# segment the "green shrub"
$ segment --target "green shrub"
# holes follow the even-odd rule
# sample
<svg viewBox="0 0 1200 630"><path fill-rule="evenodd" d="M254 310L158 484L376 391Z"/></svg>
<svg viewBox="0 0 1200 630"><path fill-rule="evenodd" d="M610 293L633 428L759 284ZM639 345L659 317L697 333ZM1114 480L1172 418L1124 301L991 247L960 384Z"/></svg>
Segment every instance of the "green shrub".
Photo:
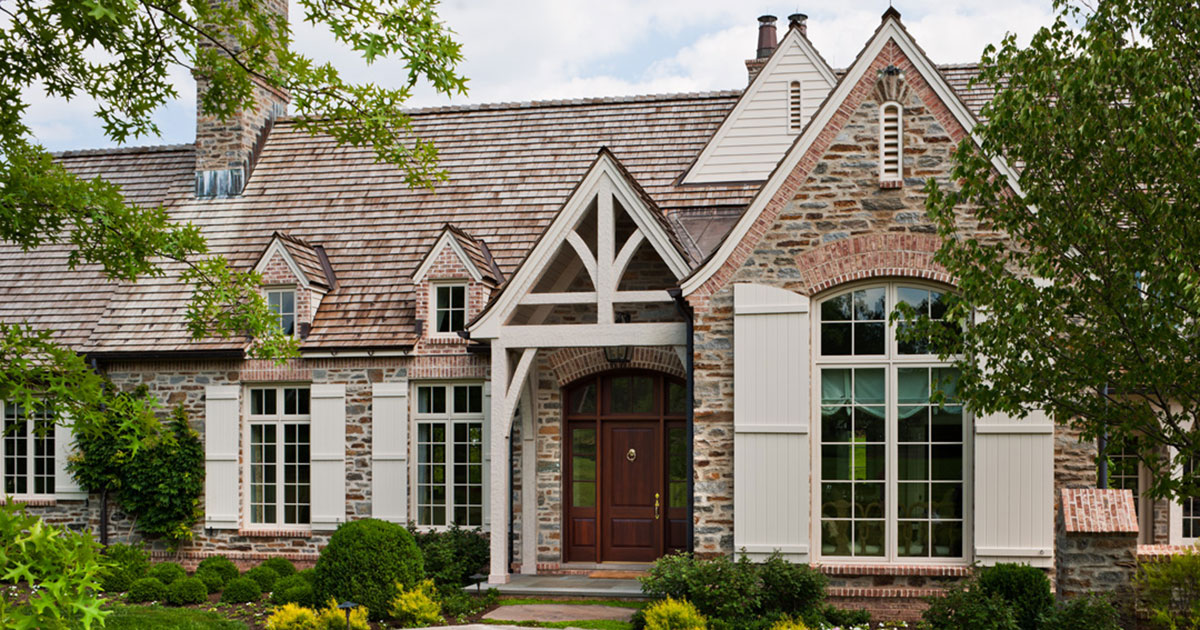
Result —
<svg viewBox="0 0 1200 630"><path fill-rule="evenodd" d="M225 581L221 575L212 569L198 569L194 575L195 578L200 580L205 586L208 593L212 594L220 592L224 586Z"/></svg>
<svg viewBox="0 0 1200 630"><path fill-rule="evenodd" d="M440 605L436 598L436 590L433 580L427 579L414 588L407 588L397 582L395 586L396 594L390 603L390 612L395 621L405 628L412 628L439 625L443 623Z"/></svg>
<svg viewBox="0 0 1200 630"><path fill-rule="evenodd" d="M148 576L155 578L165 585L168 585L177 580L187 577L187 573L179 564L172 562L165 562L151 566L147 573Z"/></svg>
<svg viewBox="0 0 1200 630"><path fill-rule="evenodd" d="M473 595L457 587L444 587L439 587L439 596L442 606L442 612L447 618L461 622L468 618L496 605L499 598L499 590L490 587L483 595Z"/></svg>
<svg viewBox="0 0 1200 630"><path fill-rule="evenodd" d="M1054 609L1054 601L1049 580L1043 570L1022 564L1001 563L981 570L978 577L978 586L985 593L999 596L1012 608L1014 616L1020 630L1037 630L1040 625L1042 617Z"/></svg>
<svg viewBox="0 0 1200 630"><path fill-rule="evenodd" d="M706 630L707 626L705 619L694 605L685 600L676 600L672 598L667 598L647 606L644 614L645 626L647 630Z"/></svg>
<svg viewBox="0 0 1200 630"><path fill-rule="evenodd" d="M159 579L152 577L147 577L136 580L131 584L126 597L127 601L136 603L158 601L165 601L167 596L167 587Z"/></svg>
<svg viewBox="0 0 1200 630"><path fill-rule="evenodd" d="M315 569L311 568L296 572L296 575L301 577L305 579L310 585L315 585L316 578L316 574Z"/></svg>
<svg viewBox="0 0 1200 630"><path fill-rule="evenodd" d="M287 577L283 577L276 581L271 596L271 602L276 605L282 605L290 603L311 607L315 606L317 603L313 594L313 588L310 582L300 575L293 575Z"/></svg>
<svg viewBox="0 0 1200 630"><path fill-rule="evenodd" d="M790 618L783 618L771 625L770 630L809 630L809 626L804 623L804 622Z"/></svg>
<svg viewBox="0 0 1200 630"><path fill-rule="evenodd" d="M828 626L850 628L869 624L871 620L870 612L862 609L842 609L827 603L821 602L800 615L807 625L814 628L820 628Z"/></svg>
<svg viewBox="0 0 1200 630"><path fill-rule="evenodd" d="M321 552L316 567L315 591L323 602L331 598L354 601L366 606L372 619L382 619L388 612L397 582L407 589L413 588L422 578L424 574L422 557L411 534L401 526L376 519L362 519L342 524L331 537L328 544Z"/></svg>
<svg viewBox="0 0 1200 630"><path fill-rule="evenodd" d="M1010 607L999 595L984 592L972 581L951 588L944 595L928 598L929 608L922 614L921 630L1020 630Z"/></svg>
<svg viewBox="0 0 1200 630"><path fill-rule="evenodd" d="M1103 595L1092 594L1069 600L1047 614L1041 626L1041 630L1121 630L1119 613L1110 601Z"/></svg>
<svg viewBox="0 0 1200 630"><path fill-rule="evenodd" d="M789 615L809 610L820 605L824 599L828 580L825 576L807 565L790 563L776 553L760 566L758 571L762 586L761 607L766 616Z"/></svg>
<svg viewBox="0 0 1200 630"><path fill-rule="evenodd" d="M288 603L277 608L268 619L266 626L266 630L315 630L317 626L317 616L315 612L307 608L292 603Z"/></svg>
<svg viewBox="0 0 1200 630"><path fill-rule="evenodd" d="M204 487L205 465L204 446L197 432L190 428L184 407L180 405L173 411L170 429L173 439L159 440L138 451L122 472L122 484L119 501L125 511L136 516L138 530L152 537L162 537L172 546L192 538L192 527L203 514L201 504Z"/></svg>
<svg viewBox="0 0 1200 630"><path fill-rule="evenodd" d="M1186 553L1175 555L1160 561L1145 562L1140 565L1135 583L1153 627L1165 630L1178 630L1200 628L1200 554L1190 548Z"/></svg>
<svg viewBox="0 0 1200 630"><path fill-rule="evenodd" d="M347 630L346 615L344 610L338 608L338 603L336 599L330 599L324 609L317 611L317 630ZM368 612L366 608L359 606L351 611L350 617L349 630L371 630L367 618Z"/></svg>
<svg viewBox="0 0 1200 630"><path fill-rule="evenodd" d="M222 593L220 601L224 603L244 603L256 601L261 597L262 592L258 583L249 578L243 577L239 577L227 583Z"/></svg>
<svg viewBox="0 0 1200 630"><path fill-rule="evenodd" d="M272 592L275 582L279 579L279 575L272 569L263 565L252 568L244 573L243 577L251 579L255 581L263 592Z"/></svg>
<svg viewBox="0 0 1200 630"><path fill-rule="evenodd" d="M141 547L125 544L113 544L104 549L103 554L110 564L100 575L101 587L105 592L123 592L129 589L133 581L145 577L150 565L147 553Z"/></svg>
<svg viewBox="0 0 1200 630"><path fill-rule="evenodd" d="M214 555L206 558L200 562L197 568L197 572L202 571L215 571L222 579L222 585L238 577L240 572L235 564L226 557L222 555Z"/></svg>
<svg viewBox="0 0 1200 630"><path fill-rule="evenodd" d="M696 607L709 621L709 625L715 630L741 630L759 625L764 619L761 608L761 590L757 566L744 556L736 562L724 555L710 560L700 560L687 553L661 557L645 577L641 578L643 592L653 599L665 599L686 600Z"/></svg>
<svg viewBox="0 0 1200 630"><path fill-rule="evenodd" d="M468 530L453 526L447 530L422 532L410 527L412 533L424 560L425 577L433 580L440 588L447 585L462 586L469 585L469 578L488 564L490 555L488 541L478 529Z"/></svg>
<svg viewBox="0 0 1200 630"><path fill-rule="evenodd" d="M260 565L271 569L281 578L293 575L297 572L293 563L286 558L278 557L272 557L262 562Z"/></svg>
<svg viewBox="0 0 1200 630"><path fill-rule="evenodd" d="M202 580L194 577L186 577L175 581L167 587L167 602L172 605L180 606L203 603L207 601L208 593L206 586Z"/></svg>

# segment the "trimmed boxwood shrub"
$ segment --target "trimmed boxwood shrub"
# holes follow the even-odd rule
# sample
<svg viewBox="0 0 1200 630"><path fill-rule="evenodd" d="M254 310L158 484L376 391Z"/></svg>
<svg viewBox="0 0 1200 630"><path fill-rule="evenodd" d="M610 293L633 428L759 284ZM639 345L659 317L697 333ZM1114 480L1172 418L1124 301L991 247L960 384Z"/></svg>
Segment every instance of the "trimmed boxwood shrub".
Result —
<svg viewBox="0 0 1200 630"><path fill-rule="evenodd" d="M972 581L951 587L943 596L928 597L929 607L923 612L921 628L931 630L1020 630L1011 608L1005 600L996 594L986 592Z"/></svg>
<svg viewBox="0 0 1200 630"><path fill-rule="evenodd" d="M423 558L411 534L404 528L396 524L376 519L362 519L342 524L330 538L328 545L321 552L316 567L315 590L320 600L354 601L366 606L372 619L381 619L389 613L389 605L398 585L406 589L412 589L424 576Z"/></svg>
<svg viewBox="0 0 1200 630"><path fill-rule="evenodd" d="M186 577L177 580L167 587L167 602L172 605L180 606L203 603L207 601L208 593L206 586L200 579L193 577Z"/></svg>
<svg viewBox="0 0 1200 630"><path fill-rule="evenodd" d="M127 594L127 601L136 603L156 601L164 601L167 596L167 588L161 581L153 577L146 577L134 581L131 585Z"/></svg>
<svg viewBox="0 0 1200 630"><path fill-rule="evenodd" d="M270 592L273 588L275 582L279 579L279 575L275 571L268 567L260 565L249 570L243 574L243 577L251 579L255 581L263 592Z"/></svg>
<svg viewBox="0 0 1200 630"><path fill-rule="evenodd" d="M998 596L1012 608L1014 617L1020 630L1036 630L1040 625L1041 618L1052 611L1054 607L1054 597L1051 592L1050 583L1043 570L1022 564L1001 563L996 565L982 569L978 576L978 586L984 593Z"/></svg>
<svg viewBox="0 0 1200 630"><path fill-rule="evenodd" d="M446 530L420 532L410 525L410 530L422 554L426 578L431 579L440 587L468 585L470 576L478 572L488 564L490 554L487 540L478 529L468 530L453 526Z"/></svg>
<svg viewBox="0 0 1200 630"><path fill-rule="evenodd" d="M277 606L292 603L302 606L311 607L316 605L312 583L299 574L286 577L283 577L276 581L271 596L271 603Z"/></svg>
<svg viewBox="0 0 1200 630"><path fill-rule="evenodd" d="M127 591L135 580L145 577L150 565L147 553L139 547L126 544L113 544L104 549L103 554L110 564L103 571L100 576L102 589L107 592L122 592Z"/></svg>
<svg viewBox="0 0 1200 630"><path fill-rule="evenodd" d="M222 555L215 555L204 559L199 564L196 571L215 571L222 579L223 584L237 578L240 572L235 564L226 557Z"/></svg>
<svg viewBox="0 0 1200 630"><path fill-rule="evenodd" d="M256 601L261 597L262 592L259 584L252 579L244 577L239 577L227 583L222 593L220 601L223 603L244 603Z"/></svg>
<svg viewBox="0 0 1200 630"><path fill-rule="evenodd" d="M296 572L296 575L301 577L305 579L309 584L315 586L316 580L316 572L314 568L311 568Z"/></svg>
<svg viewBox="0 0 1200 630"><path fill-rule="evenodd" d="M262 562L260 566L266 567L272 569L281 578L293 575L297 572L293 563L286 558L278 557L272 557Z"/></svg>
<svg viewBox="0 0 1200 630"><path fill-rule="evenodd" d="M767 561L757 567L762 589L760 604L763 612L768 616L774 617L798 614L818 607L824 599L828 580L824 575L804 564L794 564L785 560L777 554L773 554Z"/></svg>
<svg viewBox="0 0 1200 630"><path fill-rule="evenodd" d="M224 586L225 581L221 575L214 570L210 569L200 569L194 575L195 578L201 580L209 594L213 594L221 591Z"/></svg>
<svg viewBox="0 0 1200 630"><path fill-rule="evenodd" d="M147 576L156 578L165 585L168 585L179 579L187 577L187 573L179 564L171 562L166 562L153 565L149 570Z"/></svg>

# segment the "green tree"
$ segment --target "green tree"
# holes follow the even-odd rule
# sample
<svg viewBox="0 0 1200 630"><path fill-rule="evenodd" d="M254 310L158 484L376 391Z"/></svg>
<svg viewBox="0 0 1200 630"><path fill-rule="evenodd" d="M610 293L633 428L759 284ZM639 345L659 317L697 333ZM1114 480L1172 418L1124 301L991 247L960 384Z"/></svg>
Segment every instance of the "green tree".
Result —
<svg viewBox="0 0 1200 630"><path fill-rule="evenodd" d="M1176 0L1101 0L1088 7L1056 0L1057 21L1036 33L1027 47L1019 47L1011 35L984 53L979 81L997 91L974 135L958 147L953 177L960 185L952 190L929 182L927 208L945 242L935 257L957 280L962 300L951 313L963 325L960 391L977 411L1025 416L1032 407L1043 407L1057 423L1074 427L1089 441L1107 434L1114 442L1139 445L1139 457L1154 473L1153 491L1160 496L1200 494L1200 467L1173 478L1170 469L1200 455L1200 361L1200 163L1200 13L1192 2ZM943 355L958 351L956 336L926 320L909 334L934 336ZM992 239L968 236L959 231L968 216L996 235ZM1019 167L1013 185L997 171L1000 161Z"/></svg>
<svg viewBox="0 0 1200 630"><path fill-rule="evenodd" d="M332 65L319 63L293 49L289 24L261 0L85 0L80 2L17 0L0 4L0 237L27 250L60 243L70 247L70 265L95 264L111 279L125 281L165 274L168 265L183 267L181 278L195 289L186 315L191 335L255 339L250 353L263 358L293 356L297 341L277 330L275 316L258 292L259 278L210 253L197 227L172 221L164 207L145 207L127 203L118 187L99 179L85 180L63 169L30 136L22 92L38 88L59 98L91 97L97 104L97 115L108 137L118 142L160 132L151 119L155 110L178 95L167 74L173 65L185 66L208 82L198 109L224 118L252 105L254 81L288 92L299 127L314 134L327 134L343 144L372 147L379 160L397 165L412 186L431 186L445 175L437 168L435 147L413 136L409 118L398 108L420 80L445 93L465 91L465 80L454 71L462 50L436 16L436 0L333 2L297 0L306 22L325 26L338 42L358 52L368 63L387 57L402 59L409 69L398 89L347 82ZM32 412L50 406L56 417L71 416L78 438L100 434L105 387L82 358L55 342L53 332L7 321L0 324L0 399L23 402ZM135 413L121 422L139 422Z"/></svg>

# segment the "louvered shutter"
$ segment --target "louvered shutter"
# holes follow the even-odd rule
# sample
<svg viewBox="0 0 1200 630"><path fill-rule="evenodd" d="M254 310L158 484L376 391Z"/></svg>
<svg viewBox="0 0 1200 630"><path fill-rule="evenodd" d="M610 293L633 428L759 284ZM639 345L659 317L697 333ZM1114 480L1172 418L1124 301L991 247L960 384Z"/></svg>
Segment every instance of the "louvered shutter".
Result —
<svg viewBox="0 0 1200 630"><path fill-rule="evenodd" d="M240 406L239 402L240 386L206 386L205 395L205 527L212 529L235 529L239 528L238 489L238 451L240 431Z"/></svg>
<svg viewBox="0 0 1200 630"><path fill-rule="evenodd" d="M775 287L747 284L734 285L734 548L760 560L776 550L795 563L809 561L810 485L810 460L809 427L811 410L809 298Z"/></svg>
<svg viewBox="0 0 1200 630"><path fill-rule="evenodd" d="M372 389L373 416L372 421L372 513L375 518L406 525L408 512L408 386L407 382L395 383L375 383Z"/></svg>
<svg viewBox="0 0 1200 630"><path fill-rule="evenodd" d="M88 498L88 494L81 489L67 468L69 458L74 451L73 444L74 438L70 418L66 417L57 422L54 427L55 469L54 495L57 500L80 500Z"/></svg>
<svg viewBox="0 0 1200 630"><path fill-rule="evenodd" d="M980 563L988 566L1002 562L1018 562L1040 567L1053 567L1054 521L1054 479L1053 424L1045 413L1037 412L1019 420L1001 414L978 418L975 423L974 516L975 557Z"/></svg>
<svg viewBox="0 0 1200 630"><path fill-rule="evenodd" d="M345 418L346 412L344 384L313 384L311 388L311 461L312 489L311 521L313 531L333 531L346 520L345 489L345 453L346 449L345 432Z"/></svg>

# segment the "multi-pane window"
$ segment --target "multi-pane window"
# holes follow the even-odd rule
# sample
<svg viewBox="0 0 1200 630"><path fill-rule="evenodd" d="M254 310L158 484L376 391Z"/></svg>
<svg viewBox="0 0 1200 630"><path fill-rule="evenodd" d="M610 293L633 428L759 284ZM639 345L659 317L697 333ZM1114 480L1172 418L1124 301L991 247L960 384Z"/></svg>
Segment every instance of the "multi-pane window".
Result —
<svg viewBox="0 0 1200 630"><path fill-rule="evenodd" d="M1200 497L1192 496L1182 500L1182 511L1181 536L1186 539L1200 539ZM1186 478L1195 473L1195 469L1200 463L1200 458L1191 458L1184 463L1183 470L1184 477Z"/></svg>
<svg viewBox="0 0 1200 630"><path fill-rule="evenodd" d="M1132 491L1135 509L1135 513L1140 514L1140 498L1141 490L1139 461L1136 451L1131 444L1109 444L1106 455L1108 476L1108 487L1114 489L1124 489Z"/></svg>
<svg viewBox="0 0 1200 630"><path fill-rule="evenodd" d="M55 491L55 429L52 416L45 410L31 412L18 403L4 402L3 406L4 420L3 426L4 460L4 495L31 496L53 495Z"/></svg>
<svg viewBox="0 0 1200 630"><path fill-rule="evenodd" d="M930 287L891 284L851 290L823 300L820 305L818 366L820 389L819 457L820 547L822 557L872 560L963 559L965 550L969 430L960 401L955 397L957 372L928 353L927 345L899 340L887 318L900 302L908 303L915 311L941 320L950 296Z"/></svg>
<svg viewBox="0 0 1200 630"><path fill-rule="evenodd" d="M455 524L465 527L479 527L483 525L484 493L483 437L484 433L482 386L477 384L433 384L417 386L416 433L416 509L418 526L444 526Z"/></svg>
<svg viewBox="0 0 1200 630"><path fill-rule="evenodd" d="M291 335L295 334L296 318L296 294L294 289L266 290L266 295L269 307L279 317L279 324L284 334Z"/></svg>
<svg viewBox="0 0 1200 630"><path fill-rule="evenodd" d="M280 387L252 387L249 393L249 511L251 525L306 525L310 523L311 485L310 450L311 446L310 391L308 387L284 386Z"/></svg>
<svg viewBox="0 0 1200 630"><path fill-rule="evenodd" d="M881 182L898 182L902 180L903 172L902 107L898 103L889 102L882 105L880 109L880 176Z"/></svg>
<svg viewBox="0 0 1200 630"><path fill-rule="evenodd" d="M462 285L440 285L435 287L435 331L439 333L454 333L464 329L466 320L466 287Z"/></svg>

